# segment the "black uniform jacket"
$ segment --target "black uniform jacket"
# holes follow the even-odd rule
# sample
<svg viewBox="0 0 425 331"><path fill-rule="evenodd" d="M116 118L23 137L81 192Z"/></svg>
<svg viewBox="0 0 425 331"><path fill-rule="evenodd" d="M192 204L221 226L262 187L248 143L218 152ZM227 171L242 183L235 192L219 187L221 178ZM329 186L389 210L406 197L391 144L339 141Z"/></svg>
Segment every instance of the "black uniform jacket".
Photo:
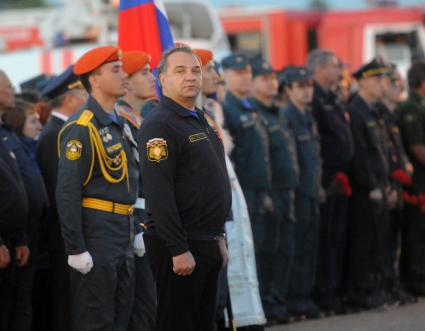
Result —
<svg viewBox="0 0 425 331"><path fill-rule="evenodd" d="M173 256L181 254L188 250L187 239L209 239L223 232L223 227L231 206L231 194L230 185L225 163L224 149L221 141L205 119L202 111L197 110L196 115L191 111L181 106L169 98L163 96L159 105L144 120L140 133L139 153L141 158L141 174L144 180L144 189L148 213L150 217L146 234L156 234L165 241L168 248Z"/></svg>

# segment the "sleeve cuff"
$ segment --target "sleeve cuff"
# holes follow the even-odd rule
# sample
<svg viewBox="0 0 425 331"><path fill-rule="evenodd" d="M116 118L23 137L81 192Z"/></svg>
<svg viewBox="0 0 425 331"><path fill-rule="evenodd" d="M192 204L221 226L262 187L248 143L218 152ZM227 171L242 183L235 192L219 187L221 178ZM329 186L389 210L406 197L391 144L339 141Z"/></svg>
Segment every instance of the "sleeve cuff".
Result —
<svg viewBox="0 0 425 331"><path fill-rule="evenodd" d="M174 257L180 255L190 250L189 249L187 242L183 244L177 245L169 247L169 250L173 258Z"/></svg>

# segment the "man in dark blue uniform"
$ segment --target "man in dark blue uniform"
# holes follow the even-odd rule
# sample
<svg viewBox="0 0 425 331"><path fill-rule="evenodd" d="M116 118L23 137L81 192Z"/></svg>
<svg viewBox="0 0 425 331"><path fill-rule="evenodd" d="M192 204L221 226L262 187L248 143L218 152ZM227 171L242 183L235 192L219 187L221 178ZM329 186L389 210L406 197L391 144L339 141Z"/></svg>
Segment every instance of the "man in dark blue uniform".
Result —
<svg viewBox="0 0 425 331"><path fill-rule="evenodd" d="M263 266L262 270L265 281L260 288L264 311L269 322L289 317L286 308L286 297L294 252L295 228L294 196L298 181L298 169L295 140L292 132L287 124L285 117L280 113L280 109L273 104L273 98L277 95L278 83L276 74L266 61L259 59L251 62L253 73L252 103L255 109L267 120L270 143L271 181L271 192L273 200L274 212L267 214L264 226L266 239L261 247L261 255L259 263Z"/></svg>
<svg viewBox="0 0 425 331"><path fill-rule="evenodd" d="M29 251L27 245L28 207L28 200L25 188L17 162L17 156L15 153L15 149L11 149L11 139L15 140L16 136L12 135L10 131L1 121L1 115L0 118L0 180L1 184L0 193L2 203L0 209L0 320L0 330L9 330L11 326L18 326L14 322L22 316L14 316L15 308L24 302L16 302L16 297L14 291L15 278L17 273L19 273L19 267L23 266L27 263L29 256ZM0 114L2 115L13 107L15 102L14 95L14 89L10 81L4 72L0 71Z"/></svg>
<svg viewBox="0 0 425 331"><path fill-rule="evenodd" d="M215 322L215 305L218 275L223 263L228 258L223 235L225 221L231 208L231 196L230 185L225 163L223 146L218 136L208 124L202 112L195 107L196 99L201 90L202 72L200 61L190 48L183 47L170 49L164 53L159 66L159 77L163 95L159 104L144 121L140 133L139 154L141 158L141 169L149 219L144 237L148 256L157 285L158 303L156 331L213 331Z"/></svg>
<svg viewBox="0 0 425 331"><path fill-rule="evenodd" d="M129 145L123 137L122 128L114 111L117 99L125 94L126 73L122 69L121 52L117 47L107 46L96 48L84 54L74 65L74 75L81 75L81 80L90 96L85 106L68 120L60 132L58 140L59 152L58 176L56 194L58 211L69 264L71 268L71 290L74 295L72 308L73 330L84 331L101 329L123 331L127 330L130 314L134 288L133 221L132 214L138 191L138 170Z"/></svg>
<svg viewBox="0 0 425 331"><path fill-rule="evenodd" d="M226 82L227 91L223 105L225 125L233 139L234 148L229 156L235 165L235 170L245 196L253 231L254 245L256 253L257 265L260 287L264 284L263 275L261 265L260 248L264 241L264 222L265 212L273 212L273 202L270 195L271 174L269 154L269 140L267 128L267 121L254 107L249 97L252 81L252 69L246 56L239 54L228 56L222 60L223 76Z"/></svg>
<svg viewBox="0 0 425 331"><path fill-rule="evenodd" d="M30 257L30 249L36 249L37 240L36 235L38 230L40 218L43 207L43 200L42 184L38 170L34 169L33 164L21 141L13 131L11 126L2 122L0 118L0 139L16 161L18 169L15 176L22 179L28 202L28 211L25 222L25 226L19 237L19 241L15 241L13 244L15 252L12 262L13 283L9 283L11 293L10 310L5 315L7 320L6 329L11 328L18 330L28 330L31 326L32 316L31 295L34 273L34 265L28 266L28 262ZM2 72L0 72L0 91L2 91L0 102L0 117L4 116L15 106L14 97L14 90L7 76ZM30 230L37 230L35 233Z"/></svg>
<svg viewBox="0 0 425 331"><path fill-rule="evenodd" d="M155 96L155 86L154 77L150 70L150 55L144 52L132 51L134 52L124 52L122 57L124 71L129 75L126 95L122 98L118 100L116 109L118 115L123 122L124 134L130 145L137 163L140 164L140 160L137 141L143 118L140 114L140 110L148 98ZM134 218L135 222L135 237L134 241L135 263L135 296L128 331L135 331L140 330L153 331L155 326L156 300L155 285L152 273L145 252L145 247L143 239L143 226L147 219L145 198L143 192L143 178L139 175L139 194L135 206Z"/></svg>
<svg viewBox="0 0 425 331"><path fill-rule="evenodd" d="M49 81L42 92L44 97L49 99L52 110L51 117L41 133L37 146L37 158L47 191L49 202L49 207L46 214L46 230L47 248L49 255L48 282L49 280L47 299L48 305L47 309L48 329L53 330L71 330L71 295L69 285L69 268L66 261L66 255L57 212L55 193L57 180L58 154L57 139L63 124L77 111L83 106L87 99L87 94L77 76L73 75L73 66L69 66L63 73Z"/></svg>
<svg viewBox="0 0 425 331"><path fill-rule="evenodd" d="M408 72L409 98L397 108L397 113L399 117L399 123L407 154L412 162L414 170L412 180L412 189L415 194L425 193L425 62L421 61L413 64ZM424 213L416 206L408 206L406 221L404 228L403 239L403 246L401 262L402 268L402 280L407 290L417 295L425 295L425 267L424 258L425 244L423 239L425 232Z"/></svg>
<svg viewBox="0 0 425 331"><path fill-rule="evenodd" d="M312 299L317 259L319 228L319 213L320 175L320 160L319 139L315 122L309 107L313 97L313 83L311 75L306 67L292 67L285 72L286 89L290 101L288 107L284 109L284 113L294 133L296 141L299 171L299 183L295 195L295 253L291 273L288 297L290 312L294 315L306 315L312 317L318 317L318 309Z"/></svg>
<svg viewBox="0 0 425 331"><path fill-rule="evenodd" d="M395 112L396 106L400 103L404 89L404 85L400 74L395 65L391 63L386 63L388 71L387 75L383 79L383 95L378 105L379 110L386 125L386 129L389 140L389 161L391 177L391 189L388 196L388 202L390 209L390 214L385 233L384 286L383 291L389 303L397 303L404 304L414 302L416 299L405 291L400 282L397 254L400 248L399 242L404 223L405 215L402 198L403 194L403 185L398 181L394 180L394 174L400 170L404 171L407 176L411 176L413 172L413 167L408 158L404 148L400 130L397 121L397 116Z"/></svg>
<svg viewBox="0 0 425 331"><path fill-rule="evenodd" d="M351 178L353 193L350 204L348 240L349 240L348 273L348 294L349 304L356 308L372 308L380 305L384 302L381 295L384 252L384 232L388 217L388 195L389 181L388 140L385 123L375 106L376 102L382 97L382 78L388 70L380 59L374 59L357 70L353 75L359 81L359 91L350 104L348 110L350 114L351 124L354 146L354 155Z"/></svg>
<svg viewBox="0 0 425 331"><path fill-rule="evenodd" d="M353 156L353 148L348 114L342 105L337 94L333 91L340 80L341 72L341 66L335 54L326 50L316 49L309 55L308 66L313 75L314 83L314 92L312 106L312 111L315 118L320 136L322 163L322 184L324 189L328 191L330 186L334 183L337 173L348 174ZM321 309L325 310L342 311L342 301L339 295L342 280L346 249L346 237L348 218L348 196L338 192L328 195L325 203L321 205L320 214L320 227L319 250L315 291L315 300Z"/></svg>

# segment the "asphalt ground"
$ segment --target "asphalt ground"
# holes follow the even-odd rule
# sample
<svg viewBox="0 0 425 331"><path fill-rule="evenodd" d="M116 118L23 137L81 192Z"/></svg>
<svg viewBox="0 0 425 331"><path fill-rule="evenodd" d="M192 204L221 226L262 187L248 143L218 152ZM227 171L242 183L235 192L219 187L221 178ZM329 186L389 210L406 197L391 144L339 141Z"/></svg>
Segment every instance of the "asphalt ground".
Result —
<svg viewBox="0 0 425 331"><path fill-rule="evenodd" d="M404 306L392 306L369 311L365 311L358 313L328 317L316 320L306 320L289 324L280 325L266 328L267 331L358 331L425 331L425 299L420 299L417 303Z"/></svg>

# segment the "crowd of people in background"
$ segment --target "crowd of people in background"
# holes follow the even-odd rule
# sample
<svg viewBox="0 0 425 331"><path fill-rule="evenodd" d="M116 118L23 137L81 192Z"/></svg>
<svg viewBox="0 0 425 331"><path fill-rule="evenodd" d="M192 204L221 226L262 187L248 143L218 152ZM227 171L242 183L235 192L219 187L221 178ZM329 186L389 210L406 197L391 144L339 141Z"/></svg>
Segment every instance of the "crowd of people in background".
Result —
<svg viewBox="0 0 425 331"><path fill-rule="evenodd" d="M286 323L305 317L318 318L331 314L342 314L392 305L411 304L425 294L425 142L425 61L413 63L405 80L396 65L376 57L351 73L331 50L315 49L309 55L305 66L289 66L277 72L265 59L237 53L227 56L219 63L213 60L213 54L205 50L195 50L202 65L202 92L197 105L223 142L232 191L232 211L225 223L230 260L221 271L216 309L217 330L225 330L233 319L241 330L262 330L265 324ZM3 68L0 77L0 330L39 331L70 331L75 290L70 287L70 273L57 208L58 136L65 122L86 104L89 92L71 67L61 74L16 92ZM133 123L127 108L137 109L140 116L131 130L135 136L143 127L142 121L153 113L157 104L154 79L149 69L149 58L137 59L123 57L124 70L128 73L127 94L117 103L116 113ZM156 292L154 280L142 247L135 247L136 286L128 330L155 331ZM149 212L143 205L136 216L144 223Z"/></svg>

